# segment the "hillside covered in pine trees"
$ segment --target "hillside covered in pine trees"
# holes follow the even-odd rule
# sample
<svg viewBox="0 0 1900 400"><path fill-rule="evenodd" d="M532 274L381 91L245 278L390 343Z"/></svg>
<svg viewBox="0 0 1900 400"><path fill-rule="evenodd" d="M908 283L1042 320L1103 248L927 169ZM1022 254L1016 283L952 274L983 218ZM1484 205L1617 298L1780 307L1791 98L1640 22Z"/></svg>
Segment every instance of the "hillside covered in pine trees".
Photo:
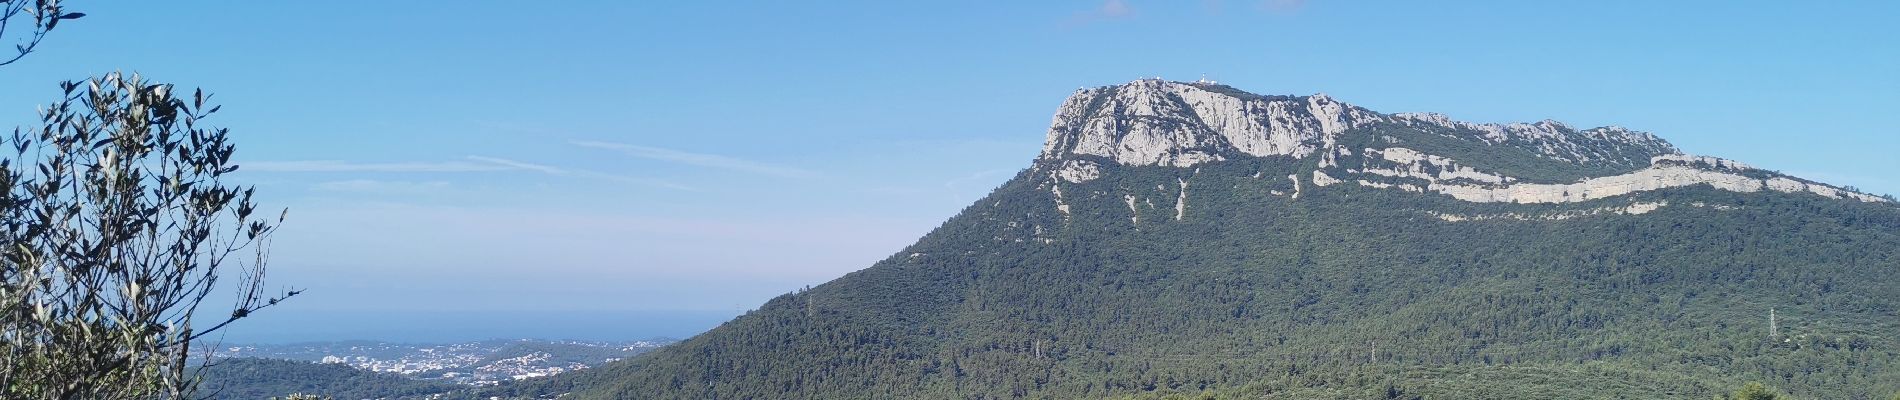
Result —
<svg viewBox="0 0 1900 400"><path fill-rule="evenodd" d="M705 334L635 358L579 372L484 389L473 396L608 398L1162 398L1180 395L1222 398L1711 398L1754 380L1801 399L1886 399L1900 387L1900 208L1887 198L1716 158L1686 155L1656 135L1615 127L1577 128L1554 122L1479 125L1432 114L1384 114L1320 96L1262 96L1215 84L1144 80L1078 91L1058 109L1041 156L1015 177L911 245L864 269L807 290L785 294Z"/></svg>

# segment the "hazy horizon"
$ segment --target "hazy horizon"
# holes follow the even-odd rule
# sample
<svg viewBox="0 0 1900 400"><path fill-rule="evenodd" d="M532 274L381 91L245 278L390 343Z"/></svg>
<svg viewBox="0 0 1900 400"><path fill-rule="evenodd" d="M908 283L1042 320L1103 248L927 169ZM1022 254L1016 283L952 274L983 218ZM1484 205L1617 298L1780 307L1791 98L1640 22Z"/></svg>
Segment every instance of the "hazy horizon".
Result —
<svg viewBox="0 0 1900 400"><path fill-rule="evenodd" d="M244 344L286 344L359 340L419 344L442 344L498 339L528 339L618 342L663 338L684 339L699 334L743 313L739 311L363 311L336 311L306 310L292 313L259 314L256 319L234 325L214 340L225 345Z"/></svg>

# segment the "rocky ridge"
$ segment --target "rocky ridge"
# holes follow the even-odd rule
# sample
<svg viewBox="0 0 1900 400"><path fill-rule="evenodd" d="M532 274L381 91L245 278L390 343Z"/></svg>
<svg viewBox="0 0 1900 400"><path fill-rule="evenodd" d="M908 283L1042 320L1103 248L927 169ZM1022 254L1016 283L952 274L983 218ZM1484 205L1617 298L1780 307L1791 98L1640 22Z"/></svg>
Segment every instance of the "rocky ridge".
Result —
<svg viewBox="0 0 1900 400"><path fill-rule="evenodd" d="M1731 160L1684 154L1656 135L1615 126L1579 129L1551 120L1532 123L1491 124L1456 121L1438 113L1383 114L1324 96L1263 96L1212 83L1144 79L1120 85L1077 90L1056 112L1036 169L1045 172L1060 204L1060 183L1081 183L1099 178L1110 165L1186 167L1243 157L1277 157L1312 162L1313 168L1304 179L1314 187L1348 184L1384 189L1435 193L1470 202L1575 203L1670 188L1700 185L1736 192L1779 191L1869 202L1891 202L1885 198L1755 168ZM1567 181L1539 181L1498 171L1496 167L1405 146L1412 142L1383 132L1398 132L1428 141L1447 141L1482 152L1528 154L1529 161L1566 168L1612 171ZM1348 145L1344 140L1355 134L1371 136L1369 145ZM1186 207L1186 185L1182 185L1178 207ZM1293 176L1297 197L1302 177Z"/></svg>

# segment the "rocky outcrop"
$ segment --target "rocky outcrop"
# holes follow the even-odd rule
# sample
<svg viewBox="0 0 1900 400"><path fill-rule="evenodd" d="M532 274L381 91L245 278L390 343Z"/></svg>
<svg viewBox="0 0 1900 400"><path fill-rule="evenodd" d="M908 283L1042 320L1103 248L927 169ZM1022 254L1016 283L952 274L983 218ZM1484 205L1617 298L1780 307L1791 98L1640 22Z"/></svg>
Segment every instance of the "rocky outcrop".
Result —
<svg viewBox="0 0 1900 400"><path fill-rule="evenodd" d="M1369 157L1376 157L1397 166L1384 168L1372 167L1364 168L1361 172L1391 177L1405 177L1422 179L1435 182L1465 180L1481 183L1498 184L1513 182L1515 178L1480 171L1445 157L1427 154L1406 148L1395 147L1383 149L1363 149L1364 153Z"/></svg>
<svg viewBox="0 0 1900 400"><path fill-rule="evenodd" d="M1065 160L1061 166L1051 173L1051 177L1072 183L1079 183L1084 182L1098 178L1101 174L1101 167L1094 162L1082 160Z"/></svg>
<svg viewBox="0 0 1900 400"><path fill-rule="evenodd" d="M1491 145L1521 147L1547 158L1576 163L1593 162L1626 162L1638 165L1651 155L1677 153L1673 146L1651 134L1612 126L1579 130L1555 121L1508 124L1485 124L1456 121L1440 114L1422 113L1382 114L1336 100L1322 93L1309 96L1260 96L1220 85L1144 79L1121 85L1080 89L1065 101L1054 117L1040 158L1048 160L1088 156L1102 157L1123 165L1156 165L1182 167L1239 156L1288 156L1301 159L1322 150L1332 150L1334 139L1348 130L1377 123L1424 126Z"/></svg>
<svg viewBox="0 0 1900 400"><path fill-rule="evenodd" d="M1563 220L1608 214L1637 215L1648 213L1669 205L1665 200L1657 202L1636 202L1619 206L1557 211L1538 213L1461 214L1445 213L1430 211L1425 212L1429 215L1448 222L1456 222L1498 220L1547 221ZM1701 208L1700 202L1694 205Z"/></svg>
<svg viewBox="0 0 1900 400"><path fill-rule="evenodd" d="M1553 203L1579 202L1676 187L1707 184L1718 189L1740 192L1758 192L1764 185L1763 181L1732 173L1677 166L1658 166L1627 174L1593 178L1570 184L1518 184L1498 186L1487 186L1444 184L1433 184L1427 189L1462 200L1477 202Z"/></svg>
<svg viewBox="0 0 1900 400"><path fill-rule="evenodd" d="M1399 113L1391 115L1391 121L1410 126L1442 129L1492 145L1519 147L1547 158L1577 163L1614 163L1628 165L1642 165L1651 155L1679 153L1674 146L1653 134L1612 126L1578 130L1558 121L1548 120L1531 123L1494 124L1457 121L1438 113Z"/></svg>
<svg viewBox="0 0 1900 400"><path fill-rule="evenodd" d="M1385 118L1371 111L1341 103L1323 95L1300 97L1285 96L1271 97L1245 94L1223 86L1150 80L1140 80L1123 85L1080 90L1063 103L1054 118L1041 157L1046 160L1091 156L1102 157L1123 165L1155 165L1184 167L1234 156L1279 156L1304 157L1329 144L1331 139L1353 127Z"/></svg>
<svg viewBox="0 0 1900 400"><path fill-rule="evenodd" d="M1887 202L1889 199L1830 186L1824 184L1803 182L1789 177L1775 177L1764 181L1766 189L1789 193L1800 192L1807 192L1831 198L1844 199L1852 199L1867 202Z"/></svg>
<svg viewBox="0 0 1900 400"><path fill-rule="evenodd" d="M1409 168L1390 170L1368 168L1360 172L1374 176L1412 178L1429 182L1424 190L1448 195L1459 200L1478 202L1543 203L1572 203L1621 196L1640 192L1706 184L1717 189L1739 192L1756 192L1766 189L1789 193L1804 192L1832 198L1876 202L1888 201L1883 198L1783 176L1756 178L1769 172L1756 170L1736 161L1703 156L1666 155L1654 157L1650 167L1629 173L1584 179L1579 182L1560 184L1510 183L1516 180L1463 168L1452 161L1397 148L1379 150L1368 149L1367 154L1378 154ZM1362 186L1418 191L1415 185L1363 180L1357 182ZM1316 171L1315 180L1340 181ZM1438 166L1428 173L1426 166Z"/></svg>
<svg viewBox="0 0 1900 400"><path fill-rule="evenodd" d="M1296 160L1318 158L1308 181L1317 187L1348 184L1384 189L1436 193L1471 202L1556 203L1578 202L1699 184L1736 192L1777 191L1865 201L1884 201L1888 199L1760 170L1732 160L1683 154L1656 135L1613 126L1580 130L1552 120L1529 123L1495 124L1456 121L1437 113L1383 114L1334 100L1323 94L1308 96L1262 96L1211 83L1191 83L1146 79L1121 85L1079 90L1066 100L1055 115L1037 164L1053 183L1083 183L1100 178L1115 165L1183 167L1244 157L1286 157ZM1542 158L1539 165L1571 166L1606 174L1570 182L1526 182L1487 166L1403 146L1397 138L1374 135L1371 147L1341 145L1341 138L1358 127L1400 126L1410 132L1462 141L1464 148L1493 146L1522 160ZM1186 181L1182 181L1176 219L1185 216ZM1292 196L1297 197L1304 190L1295 176ZM1460 153L1496 161L1492 154Z"/></svg>

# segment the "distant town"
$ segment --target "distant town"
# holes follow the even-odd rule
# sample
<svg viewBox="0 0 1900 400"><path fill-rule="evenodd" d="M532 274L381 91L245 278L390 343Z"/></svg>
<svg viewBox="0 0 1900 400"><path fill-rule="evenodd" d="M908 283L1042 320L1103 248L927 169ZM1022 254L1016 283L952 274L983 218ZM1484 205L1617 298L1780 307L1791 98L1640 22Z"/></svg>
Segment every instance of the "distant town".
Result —
<svg viewBox="0 0 1900 400"><path fill-rule="evenodd" d="M348 365L361 370L401 374L412 378L478 386L497 384L501 382L553 375L588 368L646 352L673 343L673 338L620 342L558 341L529 339L511 340L493 340L448 344L417 344L368 341L349 341L288 344L232 345L221 346L213 355L214 359L245 358L266 358Z"/></svg>

